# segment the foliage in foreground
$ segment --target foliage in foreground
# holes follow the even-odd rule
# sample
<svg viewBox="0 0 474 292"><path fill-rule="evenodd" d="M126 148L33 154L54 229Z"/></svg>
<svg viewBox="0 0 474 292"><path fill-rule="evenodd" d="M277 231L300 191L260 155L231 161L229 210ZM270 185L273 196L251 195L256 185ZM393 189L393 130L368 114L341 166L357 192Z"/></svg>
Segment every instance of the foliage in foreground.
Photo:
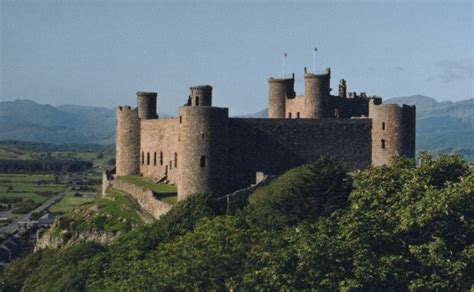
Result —
<svg viewBox="0 0 474 292"><path fill-rule="evenodd" d="M156 223L132 231L107 248L91 244L83 244L64 249L57 253L46 250L29 256L10 265L2 276L2 290L114 289L151 290L171 289L200 290L225 289L296 289L313 288L324 290L368 289L373 290L389 289L394 290L420 289L425 290L469 290L473 284L474 232L474 174L458 156L441 156L435 159L422 154L420 166L416 168L411 160L399 159L392 167L372 168L355 173L352 184L344 176L334 179L338 168L331 162L319 167L306 166L290 172L285 179L285 184L277 187L278 183L250 196L248 206L233 215L225 214L226 207L220 206L211 194L198 194L180 203ZM299 202L291 208L290 217L280 216L287 206L282 203L286 197ZM311 209L299 208L316 200L320 204L317 209L332 211L311 213ZM336 204L323 196L332 192L338 199ZM280 213L274 221L264 219L271 212ZM84 251L81 257L76 256L79 251ZM346 197L349 186L353 190ZM60 275L58 271L67 271Z"/></svg>

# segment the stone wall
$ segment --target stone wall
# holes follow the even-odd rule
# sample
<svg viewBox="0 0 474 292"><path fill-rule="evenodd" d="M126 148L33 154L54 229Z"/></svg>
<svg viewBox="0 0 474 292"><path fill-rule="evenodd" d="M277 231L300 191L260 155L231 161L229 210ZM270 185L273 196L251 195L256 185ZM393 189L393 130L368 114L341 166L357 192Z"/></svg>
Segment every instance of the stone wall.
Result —
<svg viewBox="0 0 474 292"><path fill-rule="evenodd" d="M178 119L156 119L152 120L141 120L141 132L140 167L140 171L143 175L154 179L158 179L167 174L168 181L171 183L177 183L177 170L175 166L175 152L177 157L178 141Z"/></svg>
<svg viewBox="0 0 474 292"><path fill-rule="evenodd" d="M259 171L275 175L280 174L291 168L317 160L322 156L328 156L347 165L350 169L368 167L371 163L371 119L325 119L321 120L309 119L290 120L284 119L250 119L230 118L229 123L229 136L230 142L227 166L229 167L229 179L223 183L229 186L229 191L242 188L254 182L254 174Z"/></svg>
<svg viewBox="0 0 474 292"><path fill-rule="evenodd" d="M147 189L144 189L138 186L118 180L114 180L111 184L112 188L119 190L128 194L138 202L140 206L156 219L165 214L172 208L172 205L159 200L155 198L152 191Z"/></svg>

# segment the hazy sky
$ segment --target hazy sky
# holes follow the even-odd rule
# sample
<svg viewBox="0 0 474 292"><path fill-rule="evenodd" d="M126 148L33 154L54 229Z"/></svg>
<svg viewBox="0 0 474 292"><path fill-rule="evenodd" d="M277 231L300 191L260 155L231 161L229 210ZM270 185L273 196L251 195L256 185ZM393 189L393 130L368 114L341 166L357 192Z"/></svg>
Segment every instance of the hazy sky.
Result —
<svg viewBox="0 0 474 292"><path fill-rule="evenodd" d="M281 77L283 69L283 54L287 52L285 73L295 72L297 95L303 92L303 67L313 68L313 49L317 46L316 71L331 67L333 92L337 92L338 79L347 79L348 90L388 97L422 94L442 100L459 100L473 97L473 1L310 1L64 1L38 1L0 0L1 19L0 38L0 100L30 99L40 103L59 104L76 104L112 107L121 104L135 105L136 90L158 92L159 112L175 113L178 106L186 101L190 85L209 84L214 88L214 105L230 107L232 114L252 113L267 106L267 80L269 76Z"/></svg>

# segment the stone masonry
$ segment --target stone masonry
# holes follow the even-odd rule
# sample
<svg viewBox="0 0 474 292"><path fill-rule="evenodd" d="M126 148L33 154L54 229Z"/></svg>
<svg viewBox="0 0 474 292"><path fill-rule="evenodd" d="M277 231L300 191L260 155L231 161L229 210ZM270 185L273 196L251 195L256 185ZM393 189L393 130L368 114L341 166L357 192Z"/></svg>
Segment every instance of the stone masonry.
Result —
<svg viewBox="0 0 474 292"><path fill-rule="evenodd" d="M321 75L304 71L304 95L296 95L294 88L295 78L280 79L270 78L268 82L269 119L246 119L229 117L227 108L212 107L212 87L208 85L191 87L187 102L179 108L178 118L162 119L157 116L157 93L137 92L137 108L119 106L117 112L116 147L116 176L141 175L154 180L164 177L178 188L178 200L182 200L197 192L213 192L225 194L244 188L255 182L255 173L260 171L276 176L291 168L316 160L322 156L328 156L344 164L350 169L389 164L395 155L415 157L415 121L416 111L414 106L383 105L380 97L368 96L364 93L347 92L346 80L339 81L338 95L331 95L330 78L332 73L328 67Z"/></svg>

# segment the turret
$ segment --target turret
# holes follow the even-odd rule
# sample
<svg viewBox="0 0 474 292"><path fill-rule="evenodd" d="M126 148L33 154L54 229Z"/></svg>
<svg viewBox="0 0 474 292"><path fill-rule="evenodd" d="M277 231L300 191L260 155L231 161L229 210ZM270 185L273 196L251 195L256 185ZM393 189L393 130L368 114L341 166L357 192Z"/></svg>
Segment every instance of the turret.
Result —
<svg viewBox="0 0 474 292"><path fill-rule="evenodd" d="M200 102L200 106L182 106L179 110L179 140L178 151L179 155L178 162L178 200L182 200L195 193L204 192L208 192L221 193L225 190L227 182L227 174L229 138L229 122L228 109L209 106L203 106Z"/></svg>
<svg viewBox="0 0 474 292"><path fill-rule="evenodd" d="M377 105L378 100L372 98L369 103L369 116L372 120L372 166L387 165L391 163L393 157L398 156L415 157L415 131L416 127L415 120L416 110L414 106L409 106L405 105L401 107L395 104L381 104Z"/></svg>
<svg viewBox="0 0 474 292"><path fill-rule="evenodd" d="M268 109L268 118L285 118L285 110L286 99L293 98L295 97L294 84L294 77L292 78L281 79L271 78L268 80L269 90L268 96L269 100Z"/></svg>
<svg viewBox="0 0 474 292"><path fill-rule="evenodd" d="M136 95L137 95L137 103L138 115L140 119L154 119L158 118L157 111L157 93L155 92L142 92L138 91Z"/></svg>
<svg viewBox="0 0 474 292"><path fill-rule="evenodd" d="M345 98L347 97L347 92L346 81L343 79L341 79L339 83L339 96Z"/></svg>
<svg viewBox="0 0 474 292"><path fill-rule="evenodd" d="M200 86L194 86L189 88L191 92L189 97L190 101L190 106L212 106L212 87L208 85L204 85Z"/></svg>
<svg viewBox="0 0 474 292"><path fill-rule="evenodd" d="M132 110L129 106L118 106L116 113L116 176L138 175L140 170L140 122L138 116L138 110L136 109Z"/></svg>
<svg viewBox="0 0 474 292"><path fill-rule="evenodd" d="M325 101L330 95L330 74L331 76L330 68L327 68L323 74L305 73L304 78L304 101L305 107L304 118L320 119L325 117L324 107L325 105Z"/></svg>

